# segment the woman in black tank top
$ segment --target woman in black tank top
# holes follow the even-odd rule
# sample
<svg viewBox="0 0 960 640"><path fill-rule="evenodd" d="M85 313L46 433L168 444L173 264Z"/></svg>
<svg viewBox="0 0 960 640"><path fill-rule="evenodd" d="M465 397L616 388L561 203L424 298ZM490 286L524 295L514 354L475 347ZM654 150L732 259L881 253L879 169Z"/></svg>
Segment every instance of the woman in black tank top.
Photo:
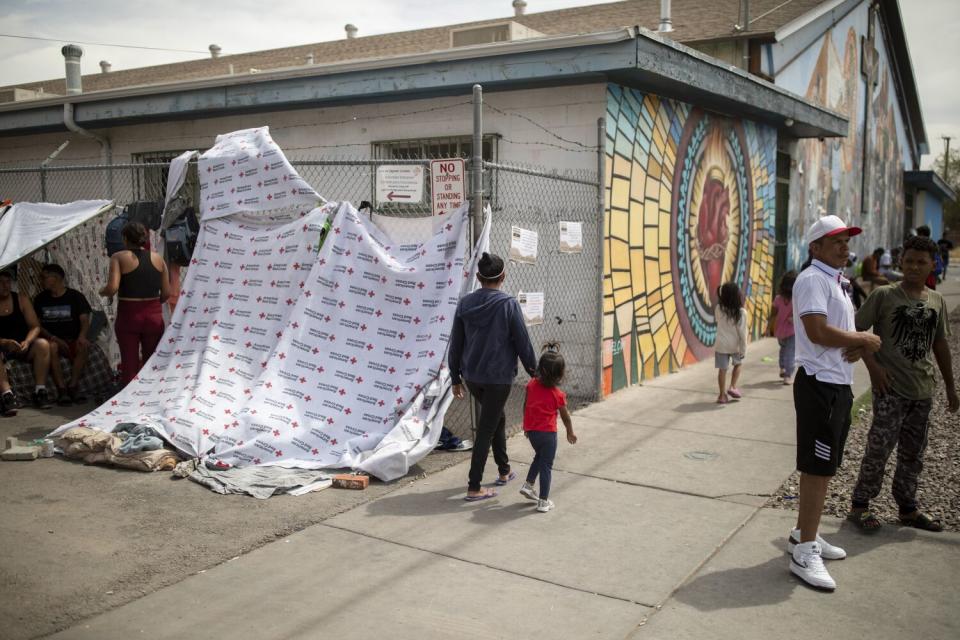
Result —
<svg viewBox="0 0 960 640"><path fill-rule="evenodd" d="M121 378L124 385L133 379L153 353L163 334L162 304L171 293L167 266L162 257L146 248L148 236L146 228L141 223L131 222L124 226L123 235L127 250L115 253L111 258L108 282L99 293L107 298L119 293L115 330L121 354Z"/></svg>

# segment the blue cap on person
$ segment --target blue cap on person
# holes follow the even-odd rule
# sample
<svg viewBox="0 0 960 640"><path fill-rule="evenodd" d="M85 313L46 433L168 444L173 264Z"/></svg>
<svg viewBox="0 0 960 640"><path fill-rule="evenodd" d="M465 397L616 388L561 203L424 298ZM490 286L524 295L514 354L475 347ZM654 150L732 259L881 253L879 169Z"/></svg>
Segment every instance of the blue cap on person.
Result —
<svg viewBox="0 0 960 640"><path fill-rule="evenodd" d="M839 234L847 231L851 237L861 233L863 229L853 226L847 226L845 222L838 216L834 215L828 215L819 218L808 230L806 236L806 244L809 244L822 238Z"/></svg>

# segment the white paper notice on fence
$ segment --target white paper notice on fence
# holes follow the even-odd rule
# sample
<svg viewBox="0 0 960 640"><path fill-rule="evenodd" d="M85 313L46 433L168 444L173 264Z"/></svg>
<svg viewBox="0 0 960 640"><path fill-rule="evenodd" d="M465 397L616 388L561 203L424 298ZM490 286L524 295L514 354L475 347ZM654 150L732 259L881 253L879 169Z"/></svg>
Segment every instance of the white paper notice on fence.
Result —
<svg viewBox="0 0 960 640"><path fill-rule="evenodd" d="M538 235L536 231L528 230L516 226L512 226L511 231L511 241L509 253L509 259L515 262L531 264L536 264L538 245Z"/></svg>
<svg viewBox="0 0 960 640"><path fill-rule="evenodd" d="M582 234L582 222L559 221L559 252L564 253L581 253L583 249Z"/></svg>
<svg viewBox="0 0 960 640"><path fill-rule="evenodd" d="M544 292L521 292L518 293L517 298L523 314L526 326L538 325L543 324L544 318Z"/></svg>

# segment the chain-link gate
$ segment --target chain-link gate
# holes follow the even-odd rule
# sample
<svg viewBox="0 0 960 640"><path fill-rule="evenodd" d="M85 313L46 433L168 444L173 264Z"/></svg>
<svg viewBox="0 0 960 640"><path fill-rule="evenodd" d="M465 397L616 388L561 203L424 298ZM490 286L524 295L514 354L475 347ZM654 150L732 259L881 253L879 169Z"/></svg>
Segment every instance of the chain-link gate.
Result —
<svg viewBox="0 0 960 640"><path fill-rule="evenodd" d="M542 168L520 167L484 162L484 201L492 208L491 251L507 259L513 226L538 232L538 256L535 264L508 264L505 292L543 292L545 300L543 323L529 327L530 335L537 353L545 342L559 342L568 367L564 387L572 407L598 399L600 386L600 298L601 272L599 182L595 173L556 173ZM432 216L428 158L396 160L290 160L294 167L321 195L331 200L352 202L357 208L364 200L373 204L373 221L379 216L418 218ZM120 207L128 202L163 199L169 165L163 163L0 169L0 199L61 203L85 199L113 199ZM87 273L84 293L96 305L97 272L105 278L108 264L103 245L103 228L111 213L71 231L72 240L60 243L77 254L64 266L68 272L82 267ZM424 201L416 204L378 203L375 199L377 167L397 164L422 166L425 173ZM578 253L560 253L559 223L578 222L582 225L583 249ZM458 435L468 438L471 430L467 402L455 402L445 424ZM521 373L506 411L513 431L521 420L526 376ZM200 197L195 162L185 182L194 199ZM42 263L53 256L64 262L62 247L56 255L42 249L29 258ZM30 295L37 293L39 283L31 276L25 284Z"/></svg>

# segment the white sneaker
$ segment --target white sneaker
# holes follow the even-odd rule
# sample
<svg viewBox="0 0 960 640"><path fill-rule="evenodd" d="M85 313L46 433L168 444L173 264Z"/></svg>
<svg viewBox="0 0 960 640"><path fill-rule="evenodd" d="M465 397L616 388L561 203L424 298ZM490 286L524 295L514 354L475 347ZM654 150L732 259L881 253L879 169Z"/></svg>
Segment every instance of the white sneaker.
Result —
<svg viewBox="0 0 960 640"><path fill-rule="evenodd" d="M547 499L539 499L536 509L538 512L545 513L553 509L554 508L554 504L551 500Z"/></svg>
<svg viewBox="0 0 960 640"><path fill-rule="evenodd" d="M839 560L843 559L847 556L846 551L842 548L831 544L826 541L818 534L815 541L821 545L821 555L824 560ZM787 549L789 553L793 553L796 545L800 544L801 534L800 529L796 528L791 531L788 541Z"/></svg>
<svg viewBox="0 0 960 640"><path fill-rule="evenodd" d="M539 501L539 497L533 486L525 482L519 491L521 495L530 500Z"/></svg>
<svg viewBox="0 0 960 640"><path fill-rule="evenodd" d="M797 544L791 556L790 571L815 588L832 591L836 588L836 584L826 569L821 556L821 545L815 541Z"/></svg>

